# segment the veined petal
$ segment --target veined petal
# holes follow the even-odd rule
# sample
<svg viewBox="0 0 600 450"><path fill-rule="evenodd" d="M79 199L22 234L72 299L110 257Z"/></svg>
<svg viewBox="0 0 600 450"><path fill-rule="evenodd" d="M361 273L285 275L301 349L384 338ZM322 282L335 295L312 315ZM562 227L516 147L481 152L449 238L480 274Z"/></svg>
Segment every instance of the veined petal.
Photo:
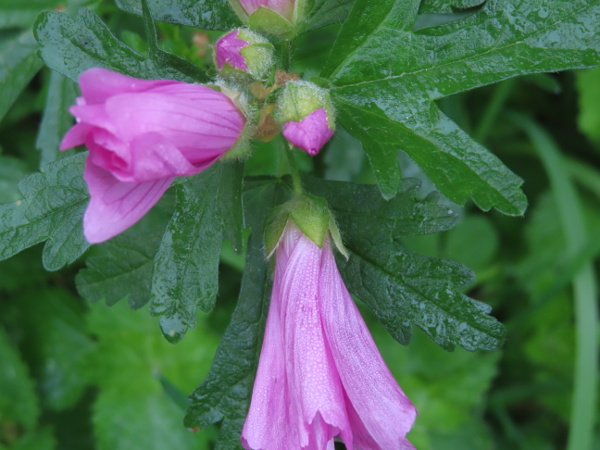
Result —
<svg viewBox="0 0 600 450"><path fill-rule="evenodd" d="M354 435L354 445L358 448L374 449L411 448L405 437L413 425L416 415L416 409L400 388L384 362L358 310L346 288L337 268L331 245L324 245L321 270L320 295L324 329L346 395L352 409L351 416L351 424Z"/></svg>
<svg viewBox="0 0 600 450"><path fill-rule="evenodd" d="M160 198L173 181L174 177L163 178L155 181L144 183L125 183L118 180L109 172L87 161L84 174L88 186L91 199L84 216L83 226L86 239L91 243L98 243L108 240L131 226L141 219Z"/></svg>
<svg viewBox="0 0 600 450"><path fill-rule="evenodd" d="M102 68L92 68L82 73L79 78L79 85L86 103L91 104L102 103L112 96L125 93L132 93L143 92L156 87L179 83L171 80L144 80L131 77Z"/></svg>
<svg viewBox="0 0 600 450"><path fill-rule="evenodd" d="M322 250L302 234L290 255L283 278L281 295L286 363L292 405L297 408L297 425L300 431L300 444L304 449L315 437L317 431L323 434L320 439L331 440L343 430L349 430L348 419L345 410L341 384L323 332L319 303L319 276ZM322 418L323 424L317 419Z"/></svg>

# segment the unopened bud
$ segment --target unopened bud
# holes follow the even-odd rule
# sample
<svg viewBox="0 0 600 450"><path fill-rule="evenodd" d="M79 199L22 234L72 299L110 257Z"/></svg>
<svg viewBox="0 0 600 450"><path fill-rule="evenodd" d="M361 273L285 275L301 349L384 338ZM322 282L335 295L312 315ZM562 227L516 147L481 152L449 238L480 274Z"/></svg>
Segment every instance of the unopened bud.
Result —
<svg viewBox="0 0 600 450"><path fill-rule="evenodd" d="M231 76L235 77L242 72L246 73L256 79L263 79L269 74L273 67L273 55L274 49L271 43L265 37L246 29L238 29L232 31L221 38L217 42L215 50L215 57L216 63L222 75L226 77Z"/></svg>
<svg viewBox="0 0 600 450"><path fill-rule="evenodd" d="M294 145L305 150L311 155L316 155L327 141L331 138L335 129L334 114L334 108L328 91L312 83L303 81L288 82L282 89L278 102L276 117L279 122L284 124L283 131L284 137Z"/></svg>

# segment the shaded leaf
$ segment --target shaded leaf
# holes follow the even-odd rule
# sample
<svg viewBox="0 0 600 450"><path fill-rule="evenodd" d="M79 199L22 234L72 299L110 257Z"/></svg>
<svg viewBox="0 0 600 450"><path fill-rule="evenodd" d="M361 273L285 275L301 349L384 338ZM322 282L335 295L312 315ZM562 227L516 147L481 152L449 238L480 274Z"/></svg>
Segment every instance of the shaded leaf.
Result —
<svg viewBox="0 0 600 450"><path fill-rule="evenodd" d="M47 164L61 157L63 157L72 152L60 152L59 149L62 138L73 124L73 117L69 111L69 107L75 104L75 99L78 91L75 83L57 72L51 71L46 102L36 143L36 147L41 151L40 166Z"/></svg>
<svg viewBox="0 0 600 450"><path fill-rule="evenodd" d="M36 54L38 47L31 31L27 31L14 38L4 41L0 47L0 121L4 117L19 95L42 66L42 63ZM0 10L0 17L2 17L1 8Z"/></svg>
<svg viewBox="0 0 600 450"><path fill-rule="evenodd" d="M316 0L310 15L307 26L307 30L312 30L336 23L343 22L347 17L352 7L354 0Z"/></svg>
<svg viewBox="0 0 600 450"><path fill-rule="evenodd" d="M376 187L336 182L313 181L310 188L315 194L324 196L332 209L341 232L344 244L350 253L348 260L338 254L337 262L348 289L366 303L395 339L404 344L410 340L412 324L420 326L437 344L450 351L458 344L468 350L494 350L502 344L503 326L489 314L491 307L466 296L460 291L473 281L473 274L469 269L453 261L421 256L406 250L399 239L403 236L425 234L444 230L454 226L456 214L439 200L435 192L422 200L415 198L419 183L406 179L397 196L389 203L377 198Z"/></svg>
<svg viewBox="0 0 600 450"><path fill-rule="evenodd" d="M40 242L46 241L42 258L44 266L49 271L57 270L78 258L89 246L83 235L82 222L83 213L88 201L87 188L83 179L83 167L86 153L81 153L49 164L43 167L41 172L29 176L22 181L19 186L24 198L12 204L0 205L0 259L5 259Z"/></svg>
<svg viewBox="0 0 600 450"><path fill-rule="evenodd" d="M263 224L268 210L279 203L282 194L278 180L265 178L251 181L246 183L245 199L252 229L238 303L218 349L208 376L190 397L191 405L185 418L185 424L189 427L198 427L221 422L221 434L217 448L226 449L239 448L242 427L249 407L264 329L270 292L270 281L264 253L262 234Z"/></svg>
<svg viewBox="0 0 600 450"><path fill-rule="evenodd" d="M235 242L239 247L241 231L243 227L241 211L242 163L217 163L213 167L194 177L188 179L178 187L176 211L171 220L164 235L155 259L152 283L152 314L160 316L161 329L166 338L174 343L181 340L188 328L194 327L197 309L208 312L213 308L218 290L218 269L221 246L224 235L228 237L235 236Z"/></svg>
<svg viewBox="0 0 600 450"><path fill-rule="evenodd" d="M241 25L233 11L227 0L148 0L148 5L152 15L155 19L164 22L181 24L207 30L226 30ZM137 0L117 0L118 7L124 10L135 14L142 15L141 1Z"/></svg>
<svg viewBox="0 0 600 450"><path fill-rule="evenodd" d="M112 305L123 298L127 297L130 306L135 309L139 308L146 304L150 298L154 259L161 240L162 234L156 233L144 233L126 232L98 246L96 254L87 258L86 263L87 267L79 272L76 278L77 287L80 294L85 298L91 301L98 301L104 299L108 305Z"/></svg>
<svg viewBox="0 0 600 450"><path fill-rule="evenodd" d="M52 69L76 81L82 72L93 67L101 67L119 72L134 77L148 79L174 79L187 82L193 82L198 80L162 61L149 59L133 50L117 39L97 15L88 9L83 8L78 11L77 18L73 19L62 13L56 12L49 12L41 14L37 20L34 28L35 36L41 47L40 53L45 63Z"/></svg>
<svg viewBox="0 0 600 450"><path fill-rule="evenodd" d="M31 25L42 10L52 10L58 5L62 3L61 0L27 0L27 2L16 2L13 0L0 0L0 29L17 28L21 28L30 27Z"/></svg>

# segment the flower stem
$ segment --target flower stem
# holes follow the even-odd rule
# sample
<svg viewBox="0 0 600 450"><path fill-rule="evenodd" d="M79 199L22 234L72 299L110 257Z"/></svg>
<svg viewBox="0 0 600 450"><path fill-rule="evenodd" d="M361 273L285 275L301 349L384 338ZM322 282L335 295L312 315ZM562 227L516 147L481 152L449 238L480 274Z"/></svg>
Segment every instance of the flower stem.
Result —
<svg viewBox="0 0 600 450"><path fill-rule="evenodd" d="M282 67L285 72L289 72L291 67L292 55L294 51L294 44L291 40L285 39L281 39L281 59Z"/></svg>
<svg viewBox="0 0 600 450"><path fill-rule="evenodd" d="M288 143L287 145L284 145L284 153L286 154L289 172L292 178L292 182L294 194L301 195L303 191L299 170L293 155L293 145Z"/></svg>

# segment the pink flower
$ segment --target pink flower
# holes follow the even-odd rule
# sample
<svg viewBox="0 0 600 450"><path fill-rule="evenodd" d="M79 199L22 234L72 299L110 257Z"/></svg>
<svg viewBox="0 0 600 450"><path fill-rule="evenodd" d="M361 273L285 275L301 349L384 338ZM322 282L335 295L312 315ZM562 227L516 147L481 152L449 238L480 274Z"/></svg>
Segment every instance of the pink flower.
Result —
<svg viewBox="0 0 600 450"><path fill-rule="evenodd" d="M306 449L315 450L333 449L333 438L341 438L349 449L414 449L405 437L414 422L416 411L387 368L338 271L328 237L321 249L299 231L295 225L289 223L276 252L277 259L271 300L263 345L250 408L242 433L244 448L258 450Z"/></svg>
<svg viewBox="0 0 600 450"><path fill-rule="evenodd" d="M239 0L240 4L248 15L251 15L261 6L275 11L285 18L291 21L291 17L292 18L295 0Z"/></svg>
<svg viewBox="0 0 600 450"><path fill-rule="evenodd" d="M168 80L140 80L95 67L83 73L79 81L82 95L70 110L78 121L65 136L61 144L61 150L84 144L89 150L84 176L88 186L91 199L84 216L84 234L90 243L102 242L118 234L133 225L155 204L177 176L194 175L207 168L235 144L245 125L245 117L226 95L204 86Z"/></svg>
<svg viewBox="0 0 600 450"><path fill-rule="evenodd" d="M218 40L216 45L215 54L217 65L220 70L223 69L224 64L227 63L236 69L244 71L249 70L246 61L240 50L248 46L249 42L239 38L240 30L234 30Z"/></svg>
<svg viewBox="0 0 600 450"><path fill-rule="evenodd" d="M327 114L324 108L320 108L309 114L300 121L289 121L284 124L283 136L294 145L303 149L311 155L316 155L325 144L332 136L334 132L330 127Z"/></svg>

